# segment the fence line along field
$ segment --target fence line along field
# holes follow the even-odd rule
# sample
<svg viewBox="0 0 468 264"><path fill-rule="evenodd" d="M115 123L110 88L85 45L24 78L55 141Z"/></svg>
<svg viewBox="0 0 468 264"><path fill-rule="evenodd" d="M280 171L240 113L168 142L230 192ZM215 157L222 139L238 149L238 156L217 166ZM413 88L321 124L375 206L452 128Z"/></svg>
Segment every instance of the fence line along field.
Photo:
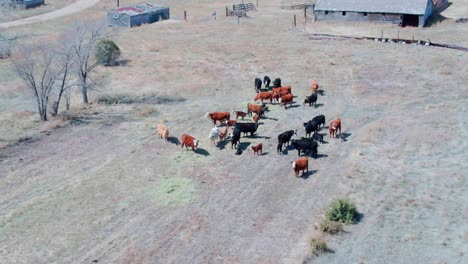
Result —
<svg viewBox="0 0 468 264"><path fill-rule="evenodd" d="M84 104L76 72L70 70L69 111L63 100L55 117L49 113L47 120L41 122L33 92L17 74L16 62L26 56L13 47L9 56L0 61L0 263L395 263L462 263L466 255L467 182L468 98L468 53L459 50L355 40L310 39L311 34L328 34L360 37L399 33L402 39L429 39L434 42L468 46L468 30L465 25L447 19L422 29L368 24L303 21L302 10L284 10L280 6L298 4L294 1L260 1L256 11L248 11L248 18L224 16L225 8L241 2L221 1L187 1L177 0L154 3L170 7L171 19L134 28L106 29L103 35L117 46L120 56L111 66L97 65L91 71L92 84L87 91L89 104ZM255 127L254 135L241 133L239 148L232 148L230 139L218 140L209 112L228 112L231 125L238 111L246 112L257 95L256 78L260 78L261 92L267 92L263 81L266 74L271 80L270 86L280 77L282 87L291 86L292 104L286 107L262 94L267 111L255 121L256 114L236 118L246 132ZM77 19L100 20L115 3L100 1L96 6L74 15L1 31L2 36L15 37L15 46L45 44L55 49L64 32L71 32ZM298 140L307 135L305 123L320 115L325 115L325 127L310 136L325 141L310 145ZM342 201L355 212L345 221L331 219L330 212ZM317 156L306 152L307 167L301 162L294 145L317 146ZM341 119L339 136L330 138L328 124L337 117ZM282 153L278 153L278 135L292 130L290 145L282 144ZM52 109L60 87L56 82L47 109ZM182 147L182 143L192 144L198 139L196 149ZM296 29L290 26L294 13L298 17ZM454 1L453 6L464 7L465 1ZM235 125L229 127L228 135L234 132ZM132 0L124 5L139 4Z"/></svg>

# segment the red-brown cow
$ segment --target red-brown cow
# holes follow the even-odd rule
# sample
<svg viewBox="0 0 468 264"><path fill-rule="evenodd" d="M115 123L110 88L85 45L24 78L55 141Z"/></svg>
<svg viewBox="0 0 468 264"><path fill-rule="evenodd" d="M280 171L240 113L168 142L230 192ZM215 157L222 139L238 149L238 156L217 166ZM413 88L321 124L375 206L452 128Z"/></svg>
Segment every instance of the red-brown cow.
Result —
<svg viewBox="0 0 468 264"><path fill-rule="evenodd" d="M228 134L229 128L230 127L227 126L219 128L219 141L222 141L226 139Z"/></svg>
<svg viewBox="0 0 468 264"><path fill-rule="evenodd" d="M166 142L168 141L169 133L169 131L166 125L162 124L158 124L157 127L157 134L158 134L160 138L164 138Z"/></svg>
<svg viewBox="0 0 468 264"><path fill-rule="evenodd" d="M221 122L225 120L229 120L230 118L230 113L228 112L213 112L211 113L206 113L205 117L209 117L213 120L213 124L216 125L216 121L220 121Z"/></svg>
<svg viewBox="0 0 468 264"><path fill-rule="evenodd" d="M296 177L299 177L299 173L302 169L302 176L306 170L308 173L308 159L307 157L303 157L293 162L292 163L292 167L295 173Z"/></svg>
<svg viewBox="0 0 468 264"><path fill-rule="evenodd" d="M318 90L319 86L317 81L315 80L314 79L311 83L310 87L312 91L312 93L316 93Z"/></svg>
<svg viewBox="0 0 468 264"><path fill-rule="evenodd" d="M258 155L258 156L262 155L262 144L260 144L262 143L258 144L254 146L251 147L251 149L254 153L254 155Z"/></svg>
<svg viewBox="0 0 468 264"><path fill-rule="evenodd" d="M254 101L261 100L262 105L263 104L263 100L270 100L270 103L272 103L272 100L273 92L261 92L259 93L258 93L254 99Z"/></svg>
<svg viewBox="0 0 468 264"><path fill-rule="evenodd" d="M247 112L251 117L252 113L255 113L260 116L265 114L263 113L268 110L268 107L261 105L259 105L248 103L247 108Z"/></svg>
<svg viewBox="0 0 468 264"><path fill-rule="evenodd" d="M233 112L236 116L236 121L240 115L241 119L242 118L243 121L244 119L244 118L247 114L245 112L239 111L235 111Z"/></svg>
<svg viewBox="0 0 468 264"><path fill-rule="evenodd" d="M329 132L330 138L335 137L338 129L341 137L341 122L340 118L338 118L336 119L331 121L328 126L329 130Z"/></svg>
<svg viewBox="0 0 468 264"><path fill-rule="evenodd" d="M193 137L187 134L183 134L181 138L181 145L182 151L184 146L185 146L187 150L189 146L190 147L191 147L194 152L197 149L199 140L197 140Z"/></svg>
<svg viewBox="0 0 468 264"><path fill-rule="evenodd" d="M253 120L255 123L258 123L259 117L260 119L259 115L254 115Z"/></svg>
<svg viewBox="0 0 468 264"><path fill-rule="evenodd" d="M238 122L235 120L227 120L223 122L228 126L233 126Z"/></svg>
<svg viewBox="0 0 468 264"><path fill-rule="evenodd" d="M287 91L287 93L291 93L291 88L292 90L291 86L287 86L283 87L273 88L272 91L274 93L280 93L284 91Z"/></svg>
<svg viewBox="0 0 468 264"><path fill-rule="evenodd" d="M284 95L280 98L279 102L280 100L281 105L284 105L286 110L287 109L287 105L289 102L290 106L292 106L293 100L293 95L291 94L286 94L288 95Z"/></svg>

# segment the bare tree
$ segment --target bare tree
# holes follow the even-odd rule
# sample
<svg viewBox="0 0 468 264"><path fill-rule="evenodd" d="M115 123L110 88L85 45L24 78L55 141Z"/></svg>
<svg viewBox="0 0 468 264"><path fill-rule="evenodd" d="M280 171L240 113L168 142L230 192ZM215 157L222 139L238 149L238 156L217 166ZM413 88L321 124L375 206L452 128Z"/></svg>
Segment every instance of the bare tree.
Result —
<svg viewBox="0 0 468 264"><path fill-rule="evenodd" d="M80 87L83 101L86 105L88 102L88 91L96 84L93 80L92 76L96 67L100 64L96 61L94 52L95 44L104 36L105 30L105 23L101 22L76 22L68 33L72 38L72 44L75 57L75 63L73 69L78 80L78 84Z"/></svg>
<svg viewBox="0 0 468 264"><path fill-rule="evenodd" d="M69 85L68 82L70 70L73 68L74 58L74 53L73 46L70 42L68 36L62 35L59 41L57 49L57 53L60 57L59 61L61 69L61 75L58 80L58 93L57 98L54 102L52 106L52 115L58 115L59 107L63 94L66 100L66 109L69 110L70 106L70 97L69 99L70 94L69 89L74 85Z"/></svg>
<svg viewBox="0 0 468 264"><path fill-rule="evenodd" d="M57 67L58 57L56 53L49 47L43 46L22 46L17 48L19 52L13 59L14 68L16 73L24 82L28 88L32 90L37 102L39 116L43 121L47 121L47 110L50 94L57 80L62 74L63 71L61 67Z"/></svg>

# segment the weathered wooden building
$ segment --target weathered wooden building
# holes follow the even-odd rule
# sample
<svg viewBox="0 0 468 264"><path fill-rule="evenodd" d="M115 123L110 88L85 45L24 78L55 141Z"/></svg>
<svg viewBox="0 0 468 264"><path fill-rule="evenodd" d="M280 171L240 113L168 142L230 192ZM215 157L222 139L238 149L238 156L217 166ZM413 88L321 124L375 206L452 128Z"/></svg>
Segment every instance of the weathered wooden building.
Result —
<svg viewBox="0 0 468 264"><path fill-rule="evenodd" d="M122 7L115 9L109 10L107 14L108 23L112 26L124 27L128 27L139 26L143 24L152 23L163 20L166 20L170 18L169 8L153 4L146 3L128 7Z"/></svg>
<svg viewBox="0 0 468 264"><path fill-rule="evenodd" d="M360 21L397 24L403 26L417 26L421 27L425 25L427 20L432 13L432 9L433 5L432 0L318 0L315 6L314 12L316 20L352 21Z"/></svg>

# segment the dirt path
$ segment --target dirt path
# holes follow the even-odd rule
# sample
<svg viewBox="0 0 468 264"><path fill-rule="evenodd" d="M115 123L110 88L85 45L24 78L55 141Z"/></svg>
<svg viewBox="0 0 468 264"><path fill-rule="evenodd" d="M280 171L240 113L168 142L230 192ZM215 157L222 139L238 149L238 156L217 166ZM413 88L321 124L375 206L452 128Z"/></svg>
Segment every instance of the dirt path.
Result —
<svg viewBox="0 0 468 264"><path fill-rule="evenodd" d="M66 16L76 13L95 5L100 1L98 0L80 0L72 4L63 8L46 13L31 17L21 19L0 24L0 28L7 28L35 23Z"/></svg>

